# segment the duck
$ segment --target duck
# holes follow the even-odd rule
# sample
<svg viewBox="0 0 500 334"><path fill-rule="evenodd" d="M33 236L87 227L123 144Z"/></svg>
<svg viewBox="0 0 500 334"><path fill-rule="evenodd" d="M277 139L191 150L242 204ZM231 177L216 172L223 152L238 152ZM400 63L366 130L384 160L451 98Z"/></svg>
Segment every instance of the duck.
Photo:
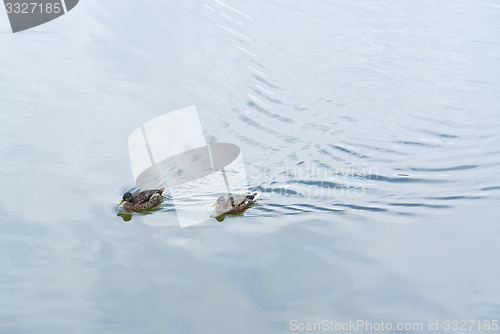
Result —
<svg viewBox="0 0 500 334"><path fill-rule="evenodd" d="M141 191L134 194L128 192L123 195L122 199L118 205L123 204L123 208L130 211L141 211L149 209L155 206L159 203L163 193L164 193L166 189L164 186L158 189L148 190Z"/></svg>
<svg viewBox="0 0 500 334"><path fill-rule="evenodd" d="M256 193L245 195L238 195L240 194L232 195L227 197L221 196L217 198L216 202L210 206L215 206L215 210L219 215L226 214L231 214L240 212L245 210L252 205L260 194L256 192Z"/></svg>

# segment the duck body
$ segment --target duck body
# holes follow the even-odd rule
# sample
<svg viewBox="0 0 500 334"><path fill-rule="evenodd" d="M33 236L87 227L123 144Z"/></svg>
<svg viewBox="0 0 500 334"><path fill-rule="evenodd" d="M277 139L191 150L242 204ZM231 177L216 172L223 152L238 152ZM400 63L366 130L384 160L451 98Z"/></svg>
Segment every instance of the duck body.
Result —
<svg viewBox="0 0 500 334"><path fill-rule="evenodd" d="M155 206L160 202L162 195L166 189L165 187L160 187L162 188L151 190L146 190L138 192L134 194L128 192L124 194L122 200L119 204L120 206L123 202L123 208L127 210L134 211L141 211L149 209Z"/></svg>
<svg viewBox="0 0 500 334"><path fill-rule="evenodd" d="M259 194L257 193L246 195L233 195L226 197L220 196L214 204L216 212L221 215L224 214L231 214L235 213L240 212L248 208L257 198Z"/></svg>

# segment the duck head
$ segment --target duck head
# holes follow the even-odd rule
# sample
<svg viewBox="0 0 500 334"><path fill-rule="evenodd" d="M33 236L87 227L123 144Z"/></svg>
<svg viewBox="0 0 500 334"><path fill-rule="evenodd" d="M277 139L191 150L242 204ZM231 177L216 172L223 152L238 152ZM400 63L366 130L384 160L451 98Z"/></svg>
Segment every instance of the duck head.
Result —
<svg viewBox="0 0 500 334"><path fill-rule="evenodd" d="M129 192L128 192L124 194L121 201L117 204L119 205L123 204L125 201L130 202L134 201L133 200L133 195Z"/></svg>
<svg viewBox="0 0 500 334"><path fill-rule="evenodd" d="M219 196L216 201L215 203L211 204L211 206L217 206L219 205L224 206L227 200L225 197L221 196Z"/></svg>

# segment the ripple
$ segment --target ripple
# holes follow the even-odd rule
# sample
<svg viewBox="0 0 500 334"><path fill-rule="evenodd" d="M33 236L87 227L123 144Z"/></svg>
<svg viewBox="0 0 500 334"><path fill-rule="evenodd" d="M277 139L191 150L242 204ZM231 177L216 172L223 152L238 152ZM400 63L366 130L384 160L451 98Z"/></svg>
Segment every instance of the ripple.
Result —
<svg viewBox="0 0 500 334"><path fill-rule="evenodd" d="M290 118L284 117L278 114L272 113L264 108L260 106L256 103L252 101L247 101L247 105L257 111L267 116L286 123L294 123L294 121ZM249 97L255 100L257 100L254 96L250 95L249 96Z"/></svg>
<svg viewBox="0 0 500 334"><path fill-rule="evenodd" d="M436 205L420 203L388 203L388 205L393 206L413 207L420 207L437 208L442 209L451 208L451 206L447 205Z"/></svg>
<svg viewBox="0 0 500 334"><path fill-rule="evenodd" d="M442 183L451 182L451 181L439 179L427 179L408 177L400 177L396 178L392 177L388 177L381 175L357 175L361 178L365 178L370 180L374 180L387 182L402 183Z"/></svg>
<svg viewBox="0 0 500 334"><path fill-rule="evenodd" d="M282 101L278 99L272 98L268 96L259 90L257 89L251 88L255 94L259 95L266 99L268 101L272 103L282 105L283 103Z"/></svg>
<svg viewBox="0 0 500 334"><path fill-rule="evenodd" d="M407 145L419 146L426 147L430 147L428 148L435 147L439 147L439 145L428 144L426 143L410 141L399 141L396 143Z"/></svg>
<svg viewBox="0 0 500 334"><path fill-rule="evenodd" d="M361 154L355 152L347 149L340 146L337 146L332 144L328 144L328 146L329 146L344 153L345 153L356 156L356 157L361 158L368 158L368 156Z"/></svg>
<svg viewBox="0 0 500 334"><path fill-rule="evenodd" d="M483 191L500 190L500 186L491 186L493 187L488 187L480 189Z"/></svg>
<svg viewBox="0 0 500 334"><path fill-rule="evenodd" d="M350 204L333 204L336 206L346 207L351 209L368 211L375 212L386 212L389 210L382 208L378 207L374 207L362 206Z"/></svg>
<svg viewBox="0 0 500 334"><path fill-rule="evenodd" d="M236 13L241 15L243 17L249 20L250 20L254 19L250 16L235 8L231 6L220 0L211 0L214 2L220 5L225 8L229 9Z"/></svg>
<svg viewBox="0 0 500 334"><path fill-rule="evenodd" d="M264 126L259 123L251 118L240 113L239 112L238 118L243 122L250 126L251 126L268 134L271 134L289 143L295 143L299 141L300 140L296 137L288 136L284 134L278 132L274 130L269 127Z"/></svg>
<svg viewBox="0 0 500 334"><path fill-rule="evenodd" d="M464 200L462 199L471 200L475 200L484 198L485 197L475 196L450 196L446 197L432 197L428 199L446 200Z"/></svg>
<svg viewBox="0 0 500 334"><path fill-rule="evenodd" d="M271 88L276 89L280 89L280 87L275 85L271 83L259 76L254 74L252 74L252 77L258 81L265 84L266 85Z"/></svg>
<svg viewBox="0 0 500 334"><path fill-rule="evenodd" d="M444 168L418 168L410 167L409 169L413 171L418 171L433 172L452 171L462 170L473 169L479 167L478 165L462 165L464 166L459 166Z"/></svg>

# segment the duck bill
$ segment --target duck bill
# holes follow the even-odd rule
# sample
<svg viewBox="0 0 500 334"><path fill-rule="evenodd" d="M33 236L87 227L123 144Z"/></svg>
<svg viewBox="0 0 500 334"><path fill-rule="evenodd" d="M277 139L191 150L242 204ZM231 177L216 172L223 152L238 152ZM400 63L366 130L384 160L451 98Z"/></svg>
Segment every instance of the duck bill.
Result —
<svg viewBox="0 0 500 334"><path fill-rule="evenodd" d="M212 207L216 206L217 204L217 202L214 203L209 205Z"/></svg>
<svg viewBox="0 0 500 334"><path fill-rule="evenodd" d="M122 199L117 205L119 205L123 204L125 200Z"/></svg>

